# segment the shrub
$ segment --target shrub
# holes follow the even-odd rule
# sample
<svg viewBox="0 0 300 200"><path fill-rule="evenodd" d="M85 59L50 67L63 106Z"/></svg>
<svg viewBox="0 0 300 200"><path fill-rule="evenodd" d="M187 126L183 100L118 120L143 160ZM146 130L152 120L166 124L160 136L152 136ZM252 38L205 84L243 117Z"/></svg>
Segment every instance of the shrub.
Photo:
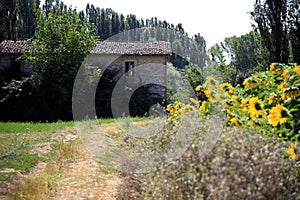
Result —
<svg viewBox="0 0 300 200"><path fill-rule="evenodd" d="M199 156L199 151L202 151L199 138L195 140L193 145L189 148L181 159L170 165L158 171L152 173L139 175L132 175L128 180L137 180L135 185L127 185L130 189L130 195L146 199L295 199L300 197L299 188L299 184L294 169L294 161L286 159L287 155L282 152L289 144L288 142L278 143L276 138L265 138L258 134L234 128L236 129L227 129L213 149L204 157ZM128 190L123 188L122 191L128 195ZM124 197L124 193L119 195Z"/></svg>
<svg viewBox="0 0 300 200"><path fill-rule="evenodd" d="M254 127L257 132L261 132L266 135L277 135L283 140L300 141L300 123L299 119L300 115L300 66L294 65L289 66L284 64L274 63L270 65L270 71L257 73L245 80L243 83L244 88L240 87L236 87L234 90L234 94L227 100L227 111L229 114L229 120L236 118L238 123L244 125L242 126Z"/></svg>

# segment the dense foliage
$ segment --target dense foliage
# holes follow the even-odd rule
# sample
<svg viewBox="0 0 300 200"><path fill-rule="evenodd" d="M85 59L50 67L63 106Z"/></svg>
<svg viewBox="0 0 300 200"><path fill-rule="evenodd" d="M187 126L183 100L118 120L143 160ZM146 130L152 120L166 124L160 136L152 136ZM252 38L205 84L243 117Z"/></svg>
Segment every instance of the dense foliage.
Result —
<svg viewBox="0 0 300 200"><path fill-rule="evenodd" d="M69 9L66 11L62 11L58 16L55 10L50 10L46 17L41 13L39 17L35 39L29 42L33 46L34 50L28 52L24 52L24 58L31 63L34 73L31 77L32 84L40 90L39 94L40 98L43 98L44 103L50 110L46 111L52 113L52 108L55 108L59 118L72 118L71 101L72 103L72 89L76 75L83 61L90 51L96 44L96 39L91 30L87 28L87 23L81 22L75 10Z"/></svg>
<svg viewBox="0 0 300 200"><path fill-rule="evenodd" d="M237 37L235 36L227 38L222 42L211 47L209 51L211 55L212 62L217 64L216 68L220 73L224 81L233 84L231 85L241 84L245 78L258 71L262 71L266 70L265 66L268 59L266 50L262 44L262 37L257 32L251 31L250 33Z"/></svg>
<svg viewBox="0 0 300 200"><path fill-rule="evenodd" d="M263 132L267 135L278 135L281 139L299 141L300 139L300 125L299 121L300 97L300 86L299 82L300 78L300 67L295 64L289 66L282 64L273 63L270 67L270 71L258 73L245 80L243 83L244 89L237 87L229 103L235 105L232 107L228 107L228 111L231 121L235 116L238 123L243 125L247 123L255 127L257 131Z"/></svg>
<svg viewBox="0 0 300 200"><path fill-rule="evenodd" d="M238 127L248 127L269 136L277 135L283 140L300 141L300 135L299 111L300 107L300 66L295 64L289 65L274 63L270 65L269 71L263 72L259 72L246 79L243 83L243 86L238 85L234 88L230 83L220 83L211 76L207 76L205 83L196 87L196 91L205 95L206 99L199 101L191 98L191 104L183 105L178 102L168 105L167 109L170 113L172 118L177 118L188 111L194 106L199 109L200 115L206 115L211 114L216 107L220 107L225 110L229 123Z"/></svg>

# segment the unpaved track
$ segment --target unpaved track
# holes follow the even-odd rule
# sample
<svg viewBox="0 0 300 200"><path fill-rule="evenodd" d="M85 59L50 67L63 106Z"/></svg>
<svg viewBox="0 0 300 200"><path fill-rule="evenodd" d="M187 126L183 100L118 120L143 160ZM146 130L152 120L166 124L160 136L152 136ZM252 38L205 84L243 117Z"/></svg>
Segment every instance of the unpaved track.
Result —
<svg viewBox="0 0 300 200"><path fill-rule="evenodd" d="M56 200L91 199L104 199L106 200L115 199L117 188L121 181L119 177L115 173L115 175L112 174L108 175L101 173L101 166L96 162L94 158L85 148L82 144L77 144L77 148L81 151L79 155L74 158L66 163L60 171L60 176L57 182L57 185L54 190L50 198Z"/></svg>
<svg viewBox="0 0 300 200"><path fill-rule="evenodd" d="M58 165L55 160L45 163L40 161L37 166L31 169L29 173L25 174L20 174L19 178L21 181L26 178L35 176L45 171L50 167L58 168L58 171L56 171L55 184L50 187L52 187L50 192L45 199L62 200L99 200L107 200L116 199L117 189L121 183L121 179L117 172L112 172L100 169L106 168L97 162L93 154L88 151L86 147L80 140L78 136L67 132L54 133L51 141L38 144L34 150L29 153L45 154L51 150L51 144L56 141L63 141L66 143L72 143L72 151L69 156L59 161ZM110 123L101 125L101 134L121 133L121 131L115 123ZM14 191L19 182L14 181L13 183L8 183L9 187L5 190L8 192ZM0 200L9 198L4 195L0 195ZM110 142L118 142L112 140ZM74 130L70 131L74 133ZM103 148L105 148L104 144Z"/></svg>
<svg viewBox="0 0 300 200"><path fill-rule="evenodd" d="M68 159L60 171L60 176L57 182L57 184L51 196L51 199L56 200L89 200L87 199L96 200L109 200L116 199L117 189L120 184L121 184L121 180L117 173L105 173L100 169L106 167L101 165L95 160L94 155L81 143L77 143L75 147L73 147L79 154L70 159ZM108 124L104 124L99 127L103 135L120 132L120 130L115 123L110 123ZM106 145L103 145L103 151L106 151ZM116 142L115 140L110 142Z"/></svg>

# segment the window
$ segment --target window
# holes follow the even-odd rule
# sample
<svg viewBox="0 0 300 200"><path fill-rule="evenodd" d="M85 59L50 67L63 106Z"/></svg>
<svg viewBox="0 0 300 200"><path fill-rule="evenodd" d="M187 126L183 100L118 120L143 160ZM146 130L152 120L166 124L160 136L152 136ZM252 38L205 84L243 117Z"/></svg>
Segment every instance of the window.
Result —
<svg viewBox="0 0 300 200"><path fill-rule="evenodd" d="M126 61L125 64L125 74L126 72L128 76L134 76L134 69L135 65L134 61Z"/></svg>

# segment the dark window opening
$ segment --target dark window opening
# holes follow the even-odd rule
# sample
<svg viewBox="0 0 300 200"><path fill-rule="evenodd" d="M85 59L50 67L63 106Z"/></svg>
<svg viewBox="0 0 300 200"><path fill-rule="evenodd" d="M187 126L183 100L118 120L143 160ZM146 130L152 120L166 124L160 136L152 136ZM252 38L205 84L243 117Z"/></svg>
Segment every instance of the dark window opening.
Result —
<svg viewBox="0 0 300 200"><path fill-rule="evenodd" d="M128 76L134 76L134 71L135 63L132 61L128 61L126 62L125 63L125 74L126 72Z"/></svg>

